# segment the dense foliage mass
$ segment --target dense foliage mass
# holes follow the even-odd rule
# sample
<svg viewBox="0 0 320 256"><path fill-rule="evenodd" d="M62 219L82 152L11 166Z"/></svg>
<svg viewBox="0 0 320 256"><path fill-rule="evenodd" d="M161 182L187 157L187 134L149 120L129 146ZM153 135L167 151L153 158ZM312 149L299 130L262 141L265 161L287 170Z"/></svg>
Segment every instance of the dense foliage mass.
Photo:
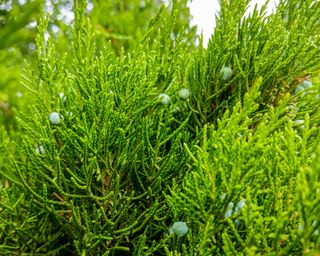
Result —
<svg viewBox="0 0 320 256"><path fill-rule="evenodd" d="M0 79L0 254L5 255L220 255L318 255L320 251L320 132L320 96L318 74L320 67L320 2L315 0L280 0L276 12L267 17L266 6L245 16L250 0L222 1L216 27L207 48L202 47L202 39L197 37L195 28L190 26L190 16L186 0L173 0L167 7L158 1L140 0L90 1L74 0L72 5L69 1L52 1L52 6L42 1L8 1L1 5L0 22L0 68L3 74ZM71 21L61 18L66 10L75 17ZM32 20L37 19L36 30Z"/></svg>

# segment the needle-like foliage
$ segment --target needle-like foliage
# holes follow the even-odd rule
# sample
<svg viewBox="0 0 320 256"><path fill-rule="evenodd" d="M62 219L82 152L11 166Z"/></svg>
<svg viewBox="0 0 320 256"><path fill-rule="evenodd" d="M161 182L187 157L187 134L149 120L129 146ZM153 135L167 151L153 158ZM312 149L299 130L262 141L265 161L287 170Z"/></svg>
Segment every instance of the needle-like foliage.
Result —
<svg viewBox="0 0 320 256"><path fill-rule="evenodd" d="M319 81L316 74L320 67L319 34L320 2L316 1L280 1L276 13L266 16L266 5L245 16L250 1L231 0L222 1L216 28L207 48L198 45L195 28L189 26L190 16L186 1L171 1L167 7L151 1L93 1L92 13L87 10L88 0L73 0L74 20L71 27L60 24L64 35L54 34L49 28L60 23L42 10L39 15L35 60L25 63L20 82L29 95L27 107L14 111L18 129L14 133L0 125L0 255L203 255L317 255L320 251L319 137ZM151 18L148 22L136 21L138 16ZM103 13L110 9L109 16L104 20Z"/></svg>

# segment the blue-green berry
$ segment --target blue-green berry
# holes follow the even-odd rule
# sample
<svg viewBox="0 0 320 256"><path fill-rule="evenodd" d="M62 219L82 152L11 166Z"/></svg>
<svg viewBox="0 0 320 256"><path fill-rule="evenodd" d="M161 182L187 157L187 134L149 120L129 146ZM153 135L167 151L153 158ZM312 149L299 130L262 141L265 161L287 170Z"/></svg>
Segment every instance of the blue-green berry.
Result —
<svg viewBox="0 0 320 256"><path fill-rule="evenodd" d="M240 226L241 222L241 220L237 219L236 218L234 222L235 226L239 227L237 226Z"/></svg>
<svg viewBox="0 0 320 256"><path fill-rule="evenodd" d="M235 213L241 212L239 211L244 207L246 200L245 199L241 199L237 204L236 206Z"/></svg>
<svg viewBox="0 0 320 256"><path fill-rule="evenodd" d="M49 117L51 124L52 124L56 125L61 123L61 118L63 121L63 118L60 114L56 112L52 112L49 116Z"/></svg>
<svg viewBox="0 0 320 256"><path fill-rule="evenodd" d="M225 218L227 218L231 217L231 216L233 213L234 203L233 202L229 202L228 206L227 207L227 211L225 213Z"/></svg>
<svg viewBox="0 0 320 256"><path fill-rule="evenodd" d="M162 93L158 95L158 99L160 99L162 104L167 105L170 103L170 99L169 95Z"/></svg>
<svg viewBox="0 0 320 256"><path fill-rule="evenodd" d="M303 119L299 119L294 121L294 126L299 128L300 129L304 129L305 125L304 127L305 121Z"/></svg>
<svg viewBox="0 0 320 256"><path fill-rule="evenodd" d="M296 87L295 92L295 93L299 93L299 92L304 90L305 88L300 84Z"/></svg>
<svg viewBox="0 0 320 256"><path fill-rule="evenodd" d="M312 83L308 80L303 81L300 85L301 85L306 89L310 87L312 87Z"/></svg>
<svg viewBox="0 0 320 256"><path fill-rule="evenodd" d="M306 122L302 119L297 119L299 120L295 120L294 123L295 126L300 126L304 124Z"/></svg>
<svg viewBox="0 0 320 256"><path fill-rule="evenodd" d="M42 155L45 154L45 150L43 146L41 145L37 145L35 149L35 153L38 154Z"/></svg>
<svg viewBox="0 0 320 256"><path fill-rule="evenodd" d="M295 90L295 93L297 93L304 90L309 88L313 86L311 82L308 80L306 80L304 81L297 86Z"/></svg>
<svg viewBox="0 0 320 256"><path fill-rule="evenodd" d="M229 67L223 67L220 72L221 76L222 76L222 80L228 80L232 77L233 73L232 69Z"/></svg>
<svg viewBox="0 0 320 256"><path fill-rule="evenodd" d="M178 95L181 99L185 100L189 98L190 97L190 93L188 89L184 88L183 88L179 90Z"/></svg>
<svg viewBox="0 0 320 256"><path fill-rule="evenodd" d="M66 95L65 97L64 93L60 92L59 95L60 99L64 102L66 99Z"/></svg>
<svg viewBox="0 0 320 256"><path fill-rule="evenodd" d="M179 236L183 236L187 233L188 229L187 224L185 222L177 221L179 222L174 222L174 224L169 228L169 232L170 234L174 234Z"/></svg>

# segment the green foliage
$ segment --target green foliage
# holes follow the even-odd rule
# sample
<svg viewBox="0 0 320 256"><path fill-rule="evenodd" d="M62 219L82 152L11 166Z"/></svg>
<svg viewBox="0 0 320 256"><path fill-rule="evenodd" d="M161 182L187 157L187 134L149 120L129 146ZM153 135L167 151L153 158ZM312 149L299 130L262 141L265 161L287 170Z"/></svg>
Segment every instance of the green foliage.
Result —
<svg viewBox="0 0 320 256"><path fill-rule="evenodd" d="M0 10L0 70L1 75L0 80L0 125L4 125L8 131L15 129L17 124L14 120L15 109L21 105L26 95L24 90L20 88L21 65L25 58L30 59L32 52L30 48L32 44L35 33L35 29L29 28L27 26L34 18L35 13L37 13L39 8L39 1L33 1L22 6L16 1L4 1L8 3L4 5L6 8Z"/></svg>
<svg viewBox="0 0 320 256"><path fill-rule="evenodd" d="M74 0L73 7L75 17L72 28L58 19L61 6L69 5L69 1L55 1L52 17L41 8L35 41L37 50L23 66L22 77L18 80L29 95L27 103L12 115L20 128L13 133L10 127L0 127L0 255L233 255L315 255L320 252L319 228L319 138L319 82L314 74L319 70L318 1L281 1L275 14L265 16L265 7L244 18L249 1L222 1L216 29L207 49L196 45L195 28L189 26L190 16L186 1L172 1L167 8L154 1L93 1L94 7L90 13L86 11L87 0ZM312 82L310 88L295 92L296 86L307 78ZM54 25L60 28L57 34L53 30Z"/></svg>
<svg viewBox="0 0 320 256"><path fill-rule="evenodd" d="M120 54L122 47L127 51L133 52L139 45L143 37L145 37L145 32L149 29L156 32L155 27L150 26L158 26L159 29L163 30L167 30L168 26L163 18L164 23L162 24L157 22L156 13L158 13L161 1L147 0L132 0L110 1L95 0L93 2L94 6L99 6L99 8L94 8L90 15L92 24L95 26L95 32L99 35L98 38L99 41L107 39L111 39L112 45L118 54ZM176 38L183 34L184 38L188 40L192 39L195 40L195 27L191 28L189 24L190 20L189 10L187 6L188 1L184 0L182 1L174 1L171 4L171 18L175 19L174 27L170 31L169 36ZM170 19L170 9L162 8L163 15ZM149 19L156 16L154 20Z"/></svg>
<svg viewBox="0 0 320 256"><path fill-rule="evenodd" d="M294 255L309 251L314 253L319 250L318 232L319 224L316 216L320 214L318 205L319 199L319 182L317 165L319 161L319 130L309 122L310 118L307 114L304 128L294 127L292 119L288 119L287 111L288 97L275 109L271 108L267 113L262 116L259 124L252 126L255 121L251 118L259 106L253 101L259 97L258 90L262 83L261 79L258 84L253 87L245 97L243 107L239 102L231 112L226 111L222 119L218 121L217 127L211 126L205 127L202 146L193 153L185 146L194 161L194 166L189 174L185 178L182 185L176 184L172 187L171 196L167 196L176 219L183 218L192 225L192 236L188 237L190 244L190 251L185 255L224 255L254 255L258 253L268 255L273 253L283 255ZM228 213L230 202L235 205L242 200L246 200L243 209L239 210L233 209L232 214ZM194 243L198 246L192 249ZM309 230L304 230L307 225Z"/></svg>
<svg viewBox="0 0 320 256"><path fill-rule="evenodd" d="M213 122L222 116L226 109L235 105L252 86L259 77L263 77L263 83L261 87L261 96L257 100L260 105L260 109L264 110L270 106L276 106L286 92L293 92L297 84L297 80L307 74L311 74L319 70L320 57L318 48L319 44L319 18L320 13L319 2L313 1L280 1L276 14L266 15L267 2L259 12L256 8L248 17L244 17L249 1L221 1L221 10L214 33L210 41L207 49L200 49L195 53L194 62L189 73L188 82L194 96L193 105L198 114L197 121L202 123ZM225 66L230 67L234 73L231 79L223 81L220 70ZM294 18L290 16L294 14Z"/></svg>
<svg viewBox="0 0 320 256"><path fill-rule="evenodd" d="M170 73L172 81L179 78L169 60L183 59L179 52L169 56L170 51L157 52L160 42L172 48L173 44L166 37L167 31L158 35L159 40L151 43L148 39L132 56L124 54L117 58L110 44L105 46L100 55L95 55L95 45L92 34L92 28L83 15L83 1L75 4L76 9L73 49L73 62L67 64L55 49L52 39L44 40L44 36L49 20L44 18L40 21L37 39L37 49L38 77L33 76L27 68L23 85L32 92L35 99L26 112L19 117L21 128L24 132L21 136L15 158L8 162L4 168L14 165L15 169L6 175L9 180L15 183L29 195L37 213L36 218L46 217L55 223L52 228L45 226L41 238L48 241L45 248L52 255L60 246L63 250L71 250L80 254L121 254L132 249L143 252L144 248L134 247L135 241L143 234L149 236L148 245L166 230L164 223L168 217L163 192L167 191L173 177L181 179L188 168L184 164L188 158L183 149L183 143L191 143L191 135L185 131L191 112L176 118L172 115L172 107L162 105L157 98L166 85L161 85L160 76ZM49 114L53 112L60 113L60 124L50 124ZM50 238L53 233L62 232L67 239L59 240L59 247L54 247L58 240ZM44 247L36 247L32 249L22 247L27 252L40 253ZM165 18L159 13L159 21ZM31 242L36 245L39 241L35 240ZM147 53L144 47L150 47ZM155 33L150 28L149 33Z"/></svg>

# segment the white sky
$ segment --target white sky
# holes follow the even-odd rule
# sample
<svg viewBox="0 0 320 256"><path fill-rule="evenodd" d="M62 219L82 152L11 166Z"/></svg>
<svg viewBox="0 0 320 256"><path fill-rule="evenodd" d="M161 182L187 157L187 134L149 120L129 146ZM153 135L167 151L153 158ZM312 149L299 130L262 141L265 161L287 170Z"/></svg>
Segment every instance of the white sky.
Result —
<svg viewBox="0 0 320 256"><path fill-rule="evenodd" d="M211 35L214 29L215 23L215 13L218 13L219 9L219 0L192 0L190 6L190 10L192 17L193 15L193 20L192 24L196 24L198 27L198 33L203 32L204 41L204 45L206 46ZM256 3L260 8L266 1L264 0L251 0L251 4L248 10L248 13L252 12ZM268 12L271 13L275 8L277 2L278 4L278 0L271 0L268 5Z"/></svg>

